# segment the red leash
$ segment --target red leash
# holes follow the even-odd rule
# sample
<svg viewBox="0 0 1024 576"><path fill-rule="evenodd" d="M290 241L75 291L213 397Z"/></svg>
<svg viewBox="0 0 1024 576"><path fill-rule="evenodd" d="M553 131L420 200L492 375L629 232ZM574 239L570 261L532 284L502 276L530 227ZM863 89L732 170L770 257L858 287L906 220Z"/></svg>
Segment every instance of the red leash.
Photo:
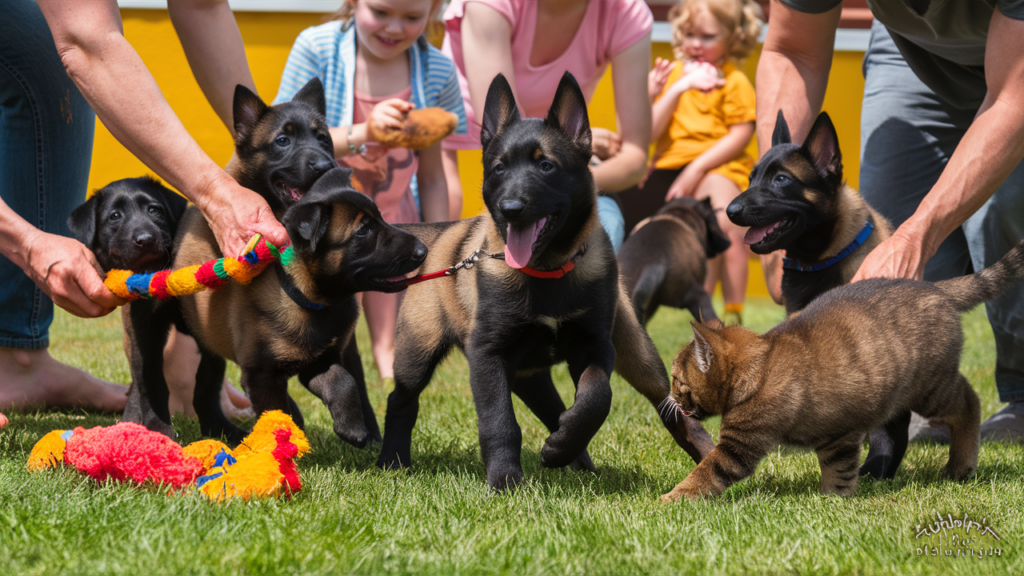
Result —
<svg viewBox="0 0 1024 576"><path fill-rule="evenodd" d="M478 261L479 263L480 255L482 254L494 259L504 260L504 254L490 254L482 249L478 249L465 259L457 264L440 271L419 275L411 278L406 281L406 285L413 285L424 281L453 275L461 268L472 269ZM561 278L574 269L575 265L571 260L555 270L547 271L542 271L527 267L519 269L526 274L533 277L547 279L556 279Z"/></svg>

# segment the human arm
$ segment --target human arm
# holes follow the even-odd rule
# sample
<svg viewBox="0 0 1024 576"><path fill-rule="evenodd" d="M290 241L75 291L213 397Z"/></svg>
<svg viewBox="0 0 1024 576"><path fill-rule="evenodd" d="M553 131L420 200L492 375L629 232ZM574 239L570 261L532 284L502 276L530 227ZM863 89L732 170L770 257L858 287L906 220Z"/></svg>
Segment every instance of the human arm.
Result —
<svg viewBox="0 0 1024 576"><path fill-rule="evenodd" d="M832 61L835 37L842 9L841 4L822 14L805 14L790 8L778 0L771 0L770 7L771 21L758 62L755 80L757 117L756 130L760 158L770 147L778 110L783 110L794 141L801 142L806 136L822 105ZM778 251L760 257L770 295L776 303L784 303L781 291L782 257Z"/></svg>
<svg viewBox="0 0 1024 576"><path fill-rule="evenodd" d="M59 306L80 317L98 317L107 314L125 301L110 292L103 284L102 271L94 255L86 246L74 239L44 232L36 228L15 213L4 201L0 198L0 252L24 271L29 278Z"/></svg>
<svg viewBox="0 0 1024 576"><path fill-rule="evenodd" d="M801 13L776 0L771 0L770 10L771 18L755 77L757 119L756 128L760 158L770 147L778 109L784 111L794 142L802 142L822 106L833 56L835 34L843 5L838 5L831 10L820 14Z"/></svg>
<svg viewBox="0 0 1024 576"><path fill-rule="evenodd" d="M470 103L478 122L482 119L486 96L493 78L500 74L504 75L510 86L517 102L521 101L516 91L512 49L512 24L496 9L479 2L469 2L465 6L461 27L464 70L470 94Z"/></svg>
<svg viewBox="0 0 1024 576"><path fill-rule="evenodd" d="M58 53L67 72L103 123L120 142L146 165L196 204L209 222L224 253L231 255L239 254L254 233L260 233L276 244L287 243L287 234L263 198L238 184L206 154L189 134L164 98L158 86L139 56L123 36L117 4L112 0L66 2L49 0L38 3L53 34Z"/></svg>
<svg viewBox="0 0 1024 576"><path fill-rule="evenodd" d="M708 172L738 157L746 147L754 133L754 122L744 122L731 125L727 134L721 138L687 165L671 185L665 198L666 202L677 198L693 195L699 183Z"/></svg>
<svg viewBox="0 0 1024 576"><path fill-rule="evenodd" d="M614 55L611 60L613 88L621 144L618 153L592 168L595 183L600 190L614 192L625 190L641 181L647 170L647 154L651 136L651 108L647 90L647 71L650 64L650 31L634 43Z"/></svg>
<svg viewBox="0 0 1024 576"><path fill-rule="evenodd" d="M439 222L449 220L448 207L448 194L447 183L442 162L441 142L438 142L427 148L420 150L419 165L416 173L421 211L424 222Z"/></svg>
<svg viewBox="0 0 1024 576"><path fill-rule="evenodd" d="M239 29L233 13L228 3L220 0L176 0L168 3L168 13L183 48L193 74L209 103L233 136L234 135L233 102L236 85L243 85L257 93L247 60Z"/></svg>
<svg viewBox="0 0 1024 576"><path fill-rule="evenodd" d="M927 262L936 252L943 240L983 205L1024 157L1024 22L1006 17L996 9L993 14L986 43L985 70L987 93L976 116L953 153L939 178L914 212L891 236L876 247L865 259L852 281L880 277L921 279Z"/></svg>

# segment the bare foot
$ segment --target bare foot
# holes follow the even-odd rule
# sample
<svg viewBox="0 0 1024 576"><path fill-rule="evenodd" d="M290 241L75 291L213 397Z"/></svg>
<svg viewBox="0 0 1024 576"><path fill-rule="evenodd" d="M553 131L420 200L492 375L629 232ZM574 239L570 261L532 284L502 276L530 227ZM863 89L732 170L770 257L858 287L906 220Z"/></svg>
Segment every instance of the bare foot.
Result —
<svg viewBox="0 0 1024 576"><path fill-rule="evenodd" d="M27 350L0 348L0 408L21 410L45 407L62 408L83 408L107 412L123 412L126 403L128 386L107 382L79 369L57 361L45 350Z"/></svg>
<svg viewBox="0 0 1024 576"><path fill-rule="evenodd" d="M198 346L192 337L180 333L172 328L164 352L164 373L169 392L168 406L170 414L181 413L190 418L196 418L193 402L195 383L195 377L200 361L200 355ZM249 408L251 404L248 398L234 387L225 379L221 390L220 401L223 413L229 418L251 417L253 413Z"/></svg>
<svg viewBox="0 0 1024 576"><path fill-rule="evenodd" d="M6 416L4 414L0 413L0 429L4 428L8 424L8 420Z"/></svg>

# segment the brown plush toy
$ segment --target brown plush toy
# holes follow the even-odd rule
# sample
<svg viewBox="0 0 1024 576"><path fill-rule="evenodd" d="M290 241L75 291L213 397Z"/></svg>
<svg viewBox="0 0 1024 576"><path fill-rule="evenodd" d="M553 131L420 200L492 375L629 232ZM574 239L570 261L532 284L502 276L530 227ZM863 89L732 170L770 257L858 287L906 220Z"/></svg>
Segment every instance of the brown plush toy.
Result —
<svg viewBox="0 0 1024 576"><path fill-rule="evenodd" d="M390 148L406 148L416 150L427 148L452 133L457 126L458 116L438 107L431 107L422 109L414 109L408 112L401 128L390 128L380 133L370 128L368 138Z"/></svg>

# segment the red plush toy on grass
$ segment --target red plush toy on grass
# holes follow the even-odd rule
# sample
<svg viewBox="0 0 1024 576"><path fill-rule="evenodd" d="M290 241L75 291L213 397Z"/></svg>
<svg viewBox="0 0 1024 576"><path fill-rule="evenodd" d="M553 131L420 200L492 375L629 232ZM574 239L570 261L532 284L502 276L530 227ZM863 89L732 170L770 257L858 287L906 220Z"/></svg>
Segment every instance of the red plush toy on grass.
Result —
<svg viewBox="0 0 1024 576"><path fill-rule="evenodd" d="M178 489L195 485L208 498L218 501L236 497L246 500L254 497L289 496L301 490L301 482L294 460L309 451L308 441L289 416L280 411L268 411L261 416L250 435L234 450L215 440L204 440L182 447L166 436L137 424L124 422L112 426L87 429L79 427L71 431L59 430L48 433L34 447L28 459L27 469L35 471L67 464L100 481L110 479L125 482L162 484Z"/></svg>

